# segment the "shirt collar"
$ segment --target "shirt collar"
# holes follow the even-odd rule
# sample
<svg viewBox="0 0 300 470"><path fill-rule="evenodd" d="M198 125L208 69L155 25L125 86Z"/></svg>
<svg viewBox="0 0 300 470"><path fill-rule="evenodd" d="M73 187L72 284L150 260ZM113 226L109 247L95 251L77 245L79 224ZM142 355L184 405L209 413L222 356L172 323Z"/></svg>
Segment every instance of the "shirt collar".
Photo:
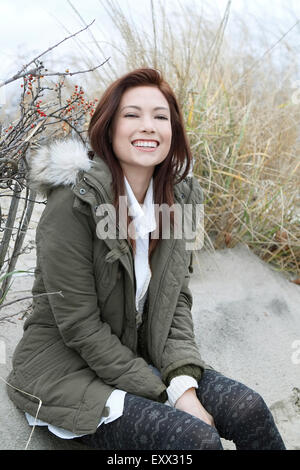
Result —
<svg viewBox="0 0 300 470"><path fill-rule="evenodd" d="M142 205L138 202L125 175L124 174L125 187L129 203L129 213L133 218L136 230L138 235L142 237L155 230L156 226L155 214L153 198L153 176L151 179Z"/></svg>

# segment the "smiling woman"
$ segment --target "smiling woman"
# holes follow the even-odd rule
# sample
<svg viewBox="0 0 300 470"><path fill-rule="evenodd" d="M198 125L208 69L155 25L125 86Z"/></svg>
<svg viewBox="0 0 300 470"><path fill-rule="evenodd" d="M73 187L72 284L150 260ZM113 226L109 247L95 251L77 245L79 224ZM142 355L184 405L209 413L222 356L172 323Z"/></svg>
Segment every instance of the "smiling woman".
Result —
<svg viewBox="0 0 300 470"><path fill-rule="evenodd" d="M114 201L118 218L119 197L125 194L125 188L126 182L130 185L138 202L142 204L151 180L153 184L153 202L159 206L166 203L170 208L174 203L174 185L184 180L189 173L192 157L181 111L174 92L158 71L147 68L131 72L118 79L109 86L104 93L91 119L88 131L91 145L95 153L101 156L108 166L112 174ZM149 240L149 261L158 243L158 239L154 237ZM158 230L162 236L162 215L159 213ZM170 223L174 225L174 212L170 213ZM159 144L152 150L150 141L154 141ZM135 240L129 237L133 250L135 250Z"/></svg>
<svg viewBox="0 0 300 470"><path fill-rule="evenodd" d="M112 149L117 156L124 173L137 196L138 201L142 204L145 193L145 190L148 186L156 165L164 161L170 150L172 138L172 131L170 111L168 102L162 93L157 87L151 86L137 86L137 87L126 90L123 95L118 109L112 123ZM131 109L135 110L134 114Z"/></svg>
<svg viewBox="0 0 300 470"><path fill-rule="evenodd" d="M39 425L46 425L51 432L64 439L76 438L92 447L105 450L138 449L222 449L220 437L234 441L238 449L284 449L284 444L268 408L260 395L245 385L224 376L203 361L196 343L191 311L192 299L189 282L192 265L192 252L186 248L185 240L169 232L169 238L151 236L162 223L154 211L154 202L159 204L197 207L203 200L201 188L195 176L187 177L190 168L191 154L180 109L172 89L157 70L148 68L132 71L111 84L99 101L88 130L92 151L75 140L52 143L30 159L29 185L47 196L47 204L39 222L36 235L37 263L35 272L33 313L24 323L24 334L13 355L13 369L8 379L8 395L25 412L29 424L35 424L34 415L39 401ZM128 197L132 220L137 236L135 240L109 237L97 230L99 221L98 208L107 205L118 207L119 195ZM37 295L46 292L48 296Z"/></svg>

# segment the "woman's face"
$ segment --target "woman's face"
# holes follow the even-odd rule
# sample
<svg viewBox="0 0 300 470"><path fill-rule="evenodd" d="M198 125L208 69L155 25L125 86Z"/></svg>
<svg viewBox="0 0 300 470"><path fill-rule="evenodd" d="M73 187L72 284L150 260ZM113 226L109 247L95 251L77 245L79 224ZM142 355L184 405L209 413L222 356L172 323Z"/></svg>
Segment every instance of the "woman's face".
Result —
<svg viewBox="0 0 300 470"><path fill-rule="evenodd" d="M154 170L155 166L163 161L167 156L169 152L171 144L172 134L170 110L167 100L158 88L153 86L138 86L126 90L123 94L117 111L112 123L112 144L113 150L120 163L123 168L139 170L145 168Z"/></svg>

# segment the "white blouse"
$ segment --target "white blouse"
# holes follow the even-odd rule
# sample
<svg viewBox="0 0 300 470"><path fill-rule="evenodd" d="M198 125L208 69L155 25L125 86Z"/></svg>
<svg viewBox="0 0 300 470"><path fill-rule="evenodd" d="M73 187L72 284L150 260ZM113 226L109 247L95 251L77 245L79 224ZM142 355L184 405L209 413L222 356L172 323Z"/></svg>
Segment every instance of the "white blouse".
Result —
<svg viewBox="0 0 300 470"><path fill-rule="evenodd" d="M156 224L153 197L153 177L151 180L143 204L139 204L126 177L124 175L126 192L128 199L129 209L129 213L133 218L135 233L136 247L136 251L134 259L134 264L136 283L136 296L135 300L137 313L136 324L138 328L142 322L142 315L147 292L151 277L151 272L148 261L149 241L149 233L156 229ZM197 382L193 377L182 375L172 379L170 384L167 389L168 399L165 404L169 406L173 406L178 398L188 389L192 387L198 388ZM108 417L101 417L98 427L102 424L108 423L122 416L124 407L124 399L127 392L119 389L114 389L110 395L105 405L110 411ZM49 431L61 438L66 439L70 439L81 436L59 427L50 424L36 418L25 412L26 417L29 425L48 426ZM149 366L156 375L161 376L159 370L149 363Z"/></svg>
<svg viewBox="0 0 300 470"><path fill-rule="evenodd" d="M148 261L149 243L149 233L156 229L156 224L153 200L153 179L152 177L142 205L139 204L126 177L125 177L125 186L128 199L129 211L129 215L133 216L133 221L135 230L136 250L134 258L134 266L136 282L136 309L138 313L136 320L136 327L138 328L142 322L142 314L146 296L151 277L151 272Z"/></svg>

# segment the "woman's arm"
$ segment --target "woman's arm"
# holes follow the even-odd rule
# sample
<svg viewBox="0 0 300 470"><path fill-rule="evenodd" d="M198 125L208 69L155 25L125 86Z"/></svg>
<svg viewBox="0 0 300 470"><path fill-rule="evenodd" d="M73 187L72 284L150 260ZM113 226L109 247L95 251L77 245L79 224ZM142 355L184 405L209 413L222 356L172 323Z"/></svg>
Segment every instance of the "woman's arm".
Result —
<svg viewBox="0 0 300 470"><path fill-rule="evenodd" d="M200 380L205 364L201 357L198 347L195 340L193 320L191 312L192 306L192 294L189 288L190 273L188 268L183 280L176 307L173 316L169 332L162 355L161 368L162 380L168 385L170 381L173 377L182 373L179 368L190 366L190 371L185 375L190 375L199 380Z"/></svg>

